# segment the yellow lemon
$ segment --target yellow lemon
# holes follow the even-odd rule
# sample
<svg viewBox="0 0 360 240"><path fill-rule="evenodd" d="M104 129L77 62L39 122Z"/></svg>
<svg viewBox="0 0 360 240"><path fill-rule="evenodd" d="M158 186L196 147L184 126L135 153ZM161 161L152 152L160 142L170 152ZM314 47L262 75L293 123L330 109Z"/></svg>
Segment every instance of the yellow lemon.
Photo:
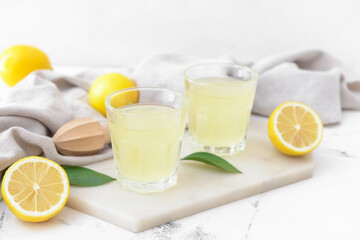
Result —
<svg viewBox="0 0 360 240"><path fill-rule="evenodd" d="M36 70L45 69L52 69L49 59L45 53L39 49L31 46L23 45L15 45L8 48L0 54L0 76L7 85L12 86L16 84L30 73Z"/></svg>
<svg viewBox="0 0 360 240"><path fill-rule="evenodd" d="M268 134L271 141L276 148L287 155L297 156L305 154L315 149L321 142L323 135L323 126L319 115L311 107L299 102L285 102L277 107L270 116L268 123Z"/></svg>
<svg viewBox="0 0 360 240"><path fill-rule="evenodd" d="M20 160L16 162L10 167L9 167L4 176L1 188L1 193L6 204L14 215L25 221L34 222L44 221L54 216L62 210L68 198L70 189L67 175L63 168L53 161L43 158L35 156L31 156Z"/></svg>
<svg viewBox="0 0 360 240"><path fill-rule="evenodd" d="M101 113L106 117L105 99L108 95L118 90L134 87L136 86L135 83L128 78L118 73L109 73L99 76L93 83L89 91L89 101L92 107ZM136 103L138 99L137 92L131 92L133 93L123 94L121 98L117 97L111 100L112 105L115 104L117 108L130 103ZM126 96L126 98L123 97Z"/></svg>

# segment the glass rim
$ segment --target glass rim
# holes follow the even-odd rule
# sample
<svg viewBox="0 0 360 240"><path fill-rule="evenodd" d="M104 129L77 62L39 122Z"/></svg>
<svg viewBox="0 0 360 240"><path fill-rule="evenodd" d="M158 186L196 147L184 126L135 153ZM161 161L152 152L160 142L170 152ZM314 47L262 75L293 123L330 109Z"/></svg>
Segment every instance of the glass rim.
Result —
<svg viewBox="0 0 360 240"><path fill-rule="evenodd" d="M185 69L184 74L185 80L197 85L206 85L203 83L201 83L194 81L195 79L189 76L188 72L193 69L196 68L206 66L224 66L231 67L239 69L244 70L253 74L254 75L250 80L244 81L247 82L253 82L258 80L259 74L254 70L251 67L234 63L230 63L214 62L210 62L208 63L203 63L195 64L190 66Z"/></svg>
<svg viewBox="0 0 360 240"><path fill-rule="evenodd" d="M187 97L183 94L179 92L165 88L157 87L130 87L132 88L127 88L118 90L109 94L105 99L105 108L115 112L119 112L120 111L119 108L115 108L111 105L110 101L111 97L121 92L148 90L152 91L157 90L168 92L180 97L182 101L180 107L176 108L174 108L175 110L174 112L182 111L186 106L188 102ZM121 107L120 108L127 106L138 104L139 103L134 103L132 104L128 104Z"/></svg>

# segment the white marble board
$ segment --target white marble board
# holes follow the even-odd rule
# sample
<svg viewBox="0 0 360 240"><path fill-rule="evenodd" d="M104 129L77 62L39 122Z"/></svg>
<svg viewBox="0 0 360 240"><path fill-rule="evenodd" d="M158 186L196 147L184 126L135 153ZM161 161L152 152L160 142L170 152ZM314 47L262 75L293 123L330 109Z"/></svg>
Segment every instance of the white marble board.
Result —
<svg viewBox="0 0 360 240"><path fill-rule="evenodd" d="M119 182L115 181L101 186L89 188L72 186L67 206L88 214L133 232L138 232L203 211L234 201L296 182L311 177L313 172L315 155L310 154L300 157L290 157L282 154L274 148L267 136L267 118L252 116L248 136L246 150L226 159L243 172L243 174L231 174L204 164L191 161L181 161L178 170L178 182L176 186L162 193L140 194L127 191L122 188ZM97 163L85 166L90 168L115 177L113 159ZM189 145L188 134L185 134L182 147L182 157L193 152Z"/></svg>

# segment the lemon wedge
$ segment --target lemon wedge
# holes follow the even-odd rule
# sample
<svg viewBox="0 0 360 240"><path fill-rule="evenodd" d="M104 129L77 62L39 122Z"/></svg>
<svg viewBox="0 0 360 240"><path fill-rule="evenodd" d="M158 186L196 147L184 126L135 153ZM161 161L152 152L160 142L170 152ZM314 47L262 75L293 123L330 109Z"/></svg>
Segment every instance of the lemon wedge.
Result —
<svg viewBox="0 0 360 240"><path fill-rule="evenodd" d="M271 115L268 122L268 134L271 141L278 150L288 155L297 156L305 154L314 150L321 142L323 135L323 125L318 114L309 106L299 102L294 102L286 102L278 106Z"/></svg>
<svg viewBox="0 0 360 240"><path fill-rule="evenodd" d="M54 216L62 210L68 198L70 189L67 175L63 168L51 160L35 156L31 156L20 160L14 163L6 172L4 176L1 188L1 192L5 202L13 214L24 221L35 222L44 221Z"/></svg>

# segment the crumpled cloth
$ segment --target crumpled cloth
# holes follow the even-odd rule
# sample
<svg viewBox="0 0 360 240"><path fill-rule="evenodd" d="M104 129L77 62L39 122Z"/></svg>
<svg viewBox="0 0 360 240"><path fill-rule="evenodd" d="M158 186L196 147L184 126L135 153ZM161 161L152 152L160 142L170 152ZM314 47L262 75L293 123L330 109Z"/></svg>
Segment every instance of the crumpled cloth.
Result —
<svg viewBox="0 0 360 240"><path fill-rule="evenodd" d="M310 106L317 111L324 124L331 124L341 122L341 109L345 109L360 110L360 75L357 75L332 56L322 51L316 50L309 51L300 51L280 54L267 57L253 64L252 67L260 74L255 101L254 100L253 112L265 116L269 116L278 105L286 101L300 101Z"/></svg>
<svg viewBox="0 0 360 240"><path fill-rule="evenodd" d="M83 117L93 117L98 120L104 120L106 118L89 106L87 93L93 80L102 73L85 72L75 76L66 76L53 71L43 70L31 73L14 87L7 89L0 96L0 171L23 157L35 155L42 155L63 165L81 165L112 158L111 146L107 146L99 153L95 155L78 157L61 155L56 150L52 140L53 134L64 124L73 119ZM287 53L267 57L253 63L245 63L260 73L253 112L267 117L279 104L290 100L303 102L314 108L319 114L325 124L338 123L341 119L341 109L360 109L360 78L344 67L338 60L324 52L316 50ZM124 70L126 75L135 80L138 86L147 87L163 87L184 92L184 69L193 64L207 62L224 62L235 63L234 59L225 56L214 59L180 55L157 55L144 59L136 68Z"/></svg>
<svg viewBox="0 0 360 240"><path fill-rule="evenodd" d="M42 155L63 165L81 165L106 159L112 157L112 151L110 146L106 146L98 155L76 157L74 156L65 156L57 152L53 142L52 137L61 126L72 119L91 116L99 120L105 119L102 115L90 107L87 98L87 92L90 87L91 82L84 79L66 76L47 70L33 72L13 87L5 91L0 97L0 171L4 169L16 161L24 157Z"/></svg>

